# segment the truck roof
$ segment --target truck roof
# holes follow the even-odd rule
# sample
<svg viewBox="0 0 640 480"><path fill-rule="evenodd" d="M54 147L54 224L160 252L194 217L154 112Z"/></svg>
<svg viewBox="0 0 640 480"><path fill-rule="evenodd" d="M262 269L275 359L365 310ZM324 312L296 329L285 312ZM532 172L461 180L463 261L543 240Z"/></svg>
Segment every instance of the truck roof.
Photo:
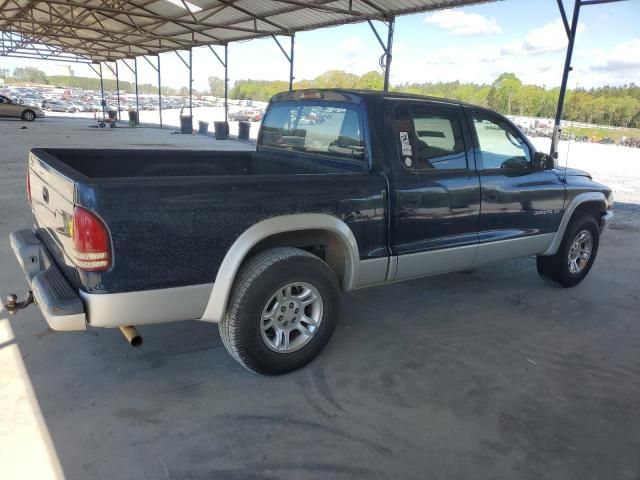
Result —
<svg viewBox="0 0 640 480"><path fill-rule="evenodd" d="M320 88L316 89L304 89L282 92L275 95L271 100L272 103L276 102L285 101L311 99L324 99L329 100L353 102L357 103L362 100L366 99L370 99L375 101L389 99L389 100L406 99L418 99L427 100L454 105L467 106L477 108L485 108L479 106L456 100L417 94L398 92L387 92L375 90L357 89L329 88Z"/></svg>

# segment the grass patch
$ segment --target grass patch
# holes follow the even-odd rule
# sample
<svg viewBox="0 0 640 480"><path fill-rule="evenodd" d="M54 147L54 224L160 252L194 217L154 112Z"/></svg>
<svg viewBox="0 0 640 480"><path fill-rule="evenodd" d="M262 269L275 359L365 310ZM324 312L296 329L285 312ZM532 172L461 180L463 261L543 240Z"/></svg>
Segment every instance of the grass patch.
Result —
<svg viewBox="0 0 640 480"><path fill-rule="evenodd" d="M579 127L563 127L564 134L571 133L577 136L586 136L590 138L594 138L598 140L607 137L611 138L618 141L623 137L630 138L640 138L640 129L628 128L630 129L613 129L593 127L589 128Z"/></svg>

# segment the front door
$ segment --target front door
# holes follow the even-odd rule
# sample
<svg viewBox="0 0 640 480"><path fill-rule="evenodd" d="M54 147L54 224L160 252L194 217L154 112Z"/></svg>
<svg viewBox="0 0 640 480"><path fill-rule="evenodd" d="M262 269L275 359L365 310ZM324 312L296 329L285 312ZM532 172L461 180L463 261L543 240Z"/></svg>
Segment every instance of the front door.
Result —
<svg viewBox="0 0 640 480"><path fill-rule="evenodd" d="M564 208L564 185L554 171L537 169L532 163L534 149L520 132L505 117L483 110L467 110L469 122L472 126L474 149L481 187L481 210L478 230L479 248L474 265L479 265L498 260L536 254L546 250L559 226Z"/></svg>
<svg viewBox="0 0 640 480"><path fill-rule="evenodd" d="M10 100L6 97L0 95L0 117L13 116L12 107Z"/></svg>
<svg viewBox="0 0 640 480"><path fill-rule="evenodd" d="M395 280L410 278L470 267L477 251L477 224L479 216L480 197L479 180L473 163L471 138L464 126L463 110L460 106L437 102L411 100L398 102L393 108L392 115L396 139L395 152L391 152L391 165L394 176L394 198L395 222L392 226L392 251L398 258Z"/></svg>

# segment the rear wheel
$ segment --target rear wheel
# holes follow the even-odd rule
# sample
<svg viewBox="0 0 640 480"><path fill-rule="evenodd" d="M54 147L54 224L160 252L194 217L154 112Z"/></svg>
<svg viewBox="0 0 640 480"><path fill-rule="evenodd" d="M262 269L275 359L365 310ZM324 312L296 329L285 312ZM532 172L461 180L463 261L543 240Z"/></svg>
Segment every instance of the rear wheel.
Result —
<svg viewBox="0 0 640 480"><path fill-rule="evenodd" d="M551 256L537 256L537 272L542 276L556 282L565 287L573 287L582 281L590 270L596 257L599 245L599 235L600 231L596 220L593 216L586 214L578 214L569 224L557 253Z"/></svg>
<svg viewBox="0 0 640 480"><path fill-rule="evenodd" d="M31 110L25 110L22 114L21 116L22 120L27 121L31 121L35 120L36 116L35 112Z"/></svg>
<svg viewBox="0 0 640 480"><path fill-rule="evenodd" d="M273 249L258 254L247 262L238 275L227 314L219 324L220 335L226 348L237 361L253 372L268 375L282 374L302 367L316 357L328 342L335 328L339 314L340 290L335 274L327 264L317 257L300 249L286 247Z"/></svg>

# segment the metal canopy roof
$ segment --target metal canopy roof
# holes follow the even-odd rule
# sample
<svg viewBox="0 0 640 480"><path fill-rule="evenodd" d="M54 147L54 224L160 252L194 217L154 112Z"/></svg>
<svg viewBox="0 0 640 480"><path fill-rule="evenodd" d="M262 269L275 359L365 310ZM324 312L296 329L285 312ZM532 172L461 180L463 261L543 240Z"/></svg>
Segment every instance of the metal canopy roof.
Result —
<svg viewBox="0 0 640 480"><path fill-rule="evenodd" d="M494 0L139 0L132 1L114 0L0 0L1 56L16 56L98 62L186 49L202 45L224 45L231 42L275 35L291 35L296 32L329 26L373 20L385 20L397 15L482 3Z"/></svg>

